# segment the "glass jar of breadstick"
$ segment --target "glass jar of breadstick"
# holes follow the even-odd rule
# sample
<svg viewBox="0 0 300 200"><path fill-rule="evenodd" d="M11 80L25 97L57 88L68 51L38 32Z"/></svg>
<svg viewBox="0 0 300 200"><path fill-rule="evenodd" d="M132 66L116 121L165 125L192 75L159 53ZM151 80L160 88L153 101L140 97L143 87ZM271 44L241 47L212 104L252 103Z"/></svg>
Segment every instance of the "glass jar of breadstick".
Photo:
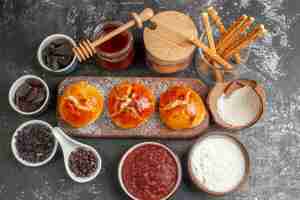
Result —
<svg viewBox="0 0 300 200"><path fill-rule="evenodd" d="M225 69L224 67L211 62L210 58L200 49L198 48L196 52L196 68L199 75L201 79L205 81L208 85L209 84L213 85L217 80L216 75L216 71L218 71L222 75L223 81L227 81L235 79L237 79L240 77L240 73L241 71L246 69L246 64L250 54L251 46L240 51L240 60L238 64L235 59L234 57L227 61L232 65L232 69ZM203 41L206 45L207 43L207 38L206 40L203 33L200 37L201 41Z"/></svg>
<svg viewBox="0 0 300 200"><path fill-rule="evenodd" d="M241 71L246 69L246 64L251 50L251 46L248 47L244 49L242 49L239 53L239 60L237 61L235 57L231 57L228 61L231 65L233 69L225 69L224 67L212 62L208 56L200 49L197 49L196 54L196 68L198 73L202 80L209 84L214 84L217 80L216 75L216 71L219 71L223 78L223 81L227 81L235 79L238 79ZM201 33L200 40L206 44L208 44L207 38L205 33ZM213 32L215 36L217 39L219 34L215 26L212 26Z"/></svg>
<svg viewBox="0 0 300 200"><path fill-rule="evenodd" d="M253 23L255 18L243 15L238 18L231 24L226 28L223 23L217 12L213 7L209 7L206 12L201 13L203 28L204 31L200 37L200 40L204 43L213 51L229 63L227 66L223 66L217 63L214 59L210 57L204 52L200 49L198 49L197 56L197 70L202 78L209 83L218 82L222 82L228 80L235 79L239 77L239 71L244 65L248 59L250 50L249 45L254 38L255 34L248 34L247 32ZM253 33L256 31L254 29Z"/></svg>

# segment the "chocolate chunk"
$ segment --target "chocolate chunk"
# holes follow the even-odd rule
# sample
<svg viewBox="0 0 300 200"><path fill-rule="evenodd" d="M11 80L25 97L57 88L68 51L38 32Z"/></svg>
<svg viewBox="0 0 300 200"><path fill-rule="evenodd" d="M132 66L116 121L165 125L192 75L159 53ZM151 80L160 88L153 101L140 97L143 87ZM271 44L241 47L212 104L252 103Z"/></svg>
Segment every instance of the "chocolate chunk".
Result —
<svg viewBox="0 0 300 200"><path fill-rule="evenodd" d="M48 67L54 70L58 70L64 68L70 64L72 62L74 55L72 51L73 46L72 45L70 42L64 39L59 39L55 41L54 41L47 46L42 52L42 56L45 63Z"/></svg>
<svg viewBox="0 0 300 200"><path fill-rule="evenodd" d="M42 88L43 86L42 82L40 80L36 79L31 78L33 79L28 79L26 82L33 87L38 87Z"/></svg>
<svg viewBox="0 0 300 200"><path fill-rule="evenodd" d="M46 98L46 89L40 80L36 79L29 79L22 83L16 91L15 96L15 103L21 111L26 112L32 112L40 108L44 102Z"/></svg>
<svg viewBox="0 0 300 200"><path fill-rule="evenodd" d="M29 94L32 89L31 85L27 83L29 82L25 81L24 83L20 85L20 86L16 91L16 97L19 98L25 97Z"/></svg>

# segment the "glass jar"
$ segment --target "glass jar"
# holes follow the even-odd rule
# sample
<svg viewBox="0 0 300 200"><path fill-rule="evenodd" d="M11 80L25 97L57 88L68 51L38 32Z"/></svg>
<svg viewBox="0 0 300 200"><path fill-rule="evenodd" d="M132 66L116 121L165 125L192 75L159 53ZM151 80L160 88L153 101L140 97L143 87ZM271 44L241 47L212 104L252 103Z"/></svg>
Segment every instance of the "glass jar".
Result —
<svg viewBox="0 0 300 200"><path fill-rule="evenodd" d="M126 69L132 63L134 56L133 36L131 32L127 30L100 45L96 47L96 61L97 65L109 70L113 70ZM93 35L93 41L105 35L123 25L123 23L118 21L111 21L103 24L99 24L95 29Z"/></svg>
<svg viewBox="0 0 300 200"><path fill-rule="evenodd" d="M215 74L213 69L216 67L212 65L212 64L207 58L202 50L203 49L198 48L196 52L196 69L200 77L206 84L210 85L214 85L216 81L215 78ZM231 58L228 62L234 67L230 70L226 70L222 68L215 70L219 70L223 76L224 81L229 81L234 80L240 78L240 73L242 69L246 68L245 64L248 60L251 48L252 47L248 47L240 51L240 55L241 63L237 64ZM200 39L204 44L208 45L208 42L205 34L203 33L200 37ZM215 38L218 38L219 36L215 29L213 29ZM213 28L215 28L214 25Z"/></svg>

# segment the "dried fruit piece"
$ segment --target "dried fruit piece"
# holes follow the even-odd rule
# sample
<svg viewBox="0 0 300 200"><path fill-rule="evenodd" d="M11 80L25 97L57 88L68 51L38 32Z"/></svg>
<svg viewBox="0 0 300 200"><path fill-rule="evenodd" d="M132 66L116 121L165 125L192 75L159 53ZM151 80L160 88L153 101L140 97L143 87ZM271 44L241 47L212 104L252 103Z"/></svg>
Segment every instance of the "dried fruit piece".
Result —
<svg viewBox="0 0 300 200"><path fill-rule="evenodd" d="M92 175L97 169L98 165L98 161L97 157L94 153L93 151L83 148L77 148L77 149L71 152L69 159L69 166L71 170L76 176L81 177L88 177Z"/></svg>
<svg viewBox="0 0 300 200"><path fill-rule="evenodd" d="M16 148L18 152L18 155L24 160L34 163L41 162L45 160L49 157L53 150L55 142L55 140L52 134L51 135L51 131L47 126L40 124L32 124L26 126L18 132L17 136L16 137Z"/></svg>

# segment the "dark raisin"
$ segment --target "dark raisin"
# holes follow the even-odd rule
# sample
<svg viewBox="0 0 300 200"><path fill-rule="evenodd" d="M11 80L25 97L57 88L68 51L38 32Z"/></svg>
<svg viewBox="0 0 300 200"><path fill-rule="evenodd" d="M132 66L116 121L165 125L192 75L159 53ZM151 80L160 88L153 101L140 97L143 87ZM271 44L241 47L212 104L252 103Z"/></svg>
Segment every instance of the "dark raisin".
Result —
<svg viewBox="0 0 300 200"><path fill-rule="evenodd" d="M82 148L78 148L72 152L69 158L69 166L71 170L76 176L81 177L88 177L92 175L96 170L98 166L98 161L96 155L91 151L87 149Z"/></svg>
<svg viewBox="0 0 300 200"><path fill-rule="evenodd" d="M40 162L48 158L50 155L54 147L55 141L54 137L52 136L51 131L47 126L40 124L32 124L25 127L19 131L16 137L16 148L20 157L25 160L34 163Z"/></svg>

